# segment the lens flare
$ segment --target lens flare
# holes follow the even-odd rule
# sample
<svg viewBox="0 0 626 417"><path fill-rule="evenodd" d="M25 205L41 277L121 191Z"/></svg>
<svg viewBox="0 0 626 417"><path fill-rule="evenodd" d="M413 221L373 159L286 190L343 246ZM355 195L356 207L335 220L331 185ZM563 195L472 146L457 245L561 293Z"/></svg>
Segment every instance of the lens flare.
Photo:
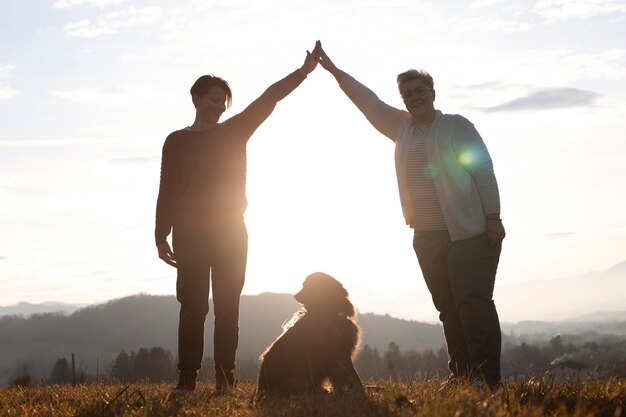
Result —
<svg viewBox="0 0 626 417"><path fill-rule="evenodd" d="M423 175L426 177L434 178L436 177L438 173L438 169L437 165L430 163L425 166L423 170Z"/></svg>
<svg viewBox="0 0 626 417"><path fill-rule="evenodd" d="M474 160L474 156L469 152L464 152L459 155L458 159L460 164L464 166L468 166L471 165Z"/></svg>

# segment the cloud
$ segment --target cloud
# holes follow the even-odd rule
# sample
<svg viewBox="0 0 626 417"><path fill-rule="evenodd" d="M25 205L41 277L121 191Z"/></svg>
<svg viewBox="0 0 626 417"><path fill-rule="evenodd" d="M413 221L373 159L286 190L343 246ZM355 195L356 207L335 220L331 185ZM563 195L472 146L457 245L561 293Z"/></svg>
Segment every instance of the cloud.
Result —
<svg viewBox="0 0 626 417"><path fill-rule="evenodd" d="M543 237L550 240L559 239L565 239L571 237L576 234L574 233L576 232L560 232L556 233L551 233L543 235Z"/></svg>
<svg viewBox="0 0 626 417"><path fill-rule="evenodd" d="M50 90L49 94L53 95L59 98L80 103L92 104L116 107L123 107L134 104L148 102L153 100L155 94L153 90L142 86L128 86L124 87L104 87L89 89L59 90Z"/></svg>
<svg viewBox="0 0 626 417"><path fill-rule="evenodd" d="M13 98L20 94L21 92L12 88L8 87L0 87L0 100L8 100Z"/></svg>
<svg viewBox="0 0 626 417"><path fill-rule="evenodd" d="M626 13L626 2L623 0L539 0L534 9L543 19L549 22L567 20L571 18L583 19L587 19L601 14Z"/></svg>
<svg viewBox="0 0 626 417"><path fill-rule="evenodd" d="M487 17L483 17L475 20L469 20L463 23L463 30L467 32L477 32L492 33L496 32L501 33L507 33L526 32L531 30L534 26L533 24L526 22Z"/></svg>
<svg viewBox="0 0 626 417"><path fill-rule="evenodd" d="M97 37L101 35L109 34L113 34L118 31L112 27L102 24L93 26L88 20L83 20L78 22L77 22L66 25L63 29L68 36L71 36L85 38L93 38Z"/></svg>
<svg viewBox="0 0 626 417"><path fill-rule="evenodd" d="M126 102L125 97L127 96L127 92L119 88L97 88L90 90L83 90L79 89L63 91L57 90L52 90L48 92L57 97L68 100L78 102L91 104L110 105L118 106L122 103Z"/></svg>
<svg viewBox="0 0 626 417"><path fill-rule="evenodd" d="M468 70L456 72L454 82L461 85L474 84L487 80L497 80L510 85L519 85L526 84L534 87L525 92L529 93L538 88L548 88L556 86L585 86L596 84L605 85L626 79L626 48L613 48L603 49L599 44L597 52L587 53L571 48L550 49L510 48L500 49L487 47L480 45L470 45L458 49L458 55L454 61L467 65ZM480 107L488 107L505 101L501 99L491 103L483 103ZM608 97L618 96L619 92L615 90L607 93ZM519 97L523 95L518 93L507 97Z"/></svg>
<svg viewBox="0 0 626 417"><path fill-rule="evenodd" d="M482 108L488 112L514 111L541 110L546 110L577 107L594 107L595 101L600 95L591 91L569 88L545 88L531 93L524 97L517 98L496 106Z"/></svg>
<svg viewBox="0 0 626 417"><path fill-rule="evenodd" d="M107 13L95 23L85 19L74 23L64 26L64 32L69 36L85 38L93 38L104 35L117 33L121 30L137 27L143 27L152 26L158 23L161 19L163 11L160 7L151 7L139 8L132 6L126 9Z"/></svg>
<svg viewBox="0 0 626 417"><path fill-rule="evenodd" d="M525 74L529 80L540 81L545 85L558 83L567 84L578 82L582 79L599 79L620 80L626 78L626 49L618 48L611 48L595 54L581 54L569 49L562 49L542 51L532 50L510 58L510 62L515 62L516 72Z"/></svg>
<svg viewBox="0 0 626 417"><path fill-rule="evenodd" d="M0 63L0 79L10 77L12 74L14 69L14 65L10 64L8 64Z"/></svg>
<svg viewBox="0 0 626 417"><path fill-rule="evenodd" d="M68 9L78 6L83 6L83 5L103 8L110 5L114 5L121 4L127 0L58 0L53 6L53 8Z"/></svg>
<svg viewBox="0 0 626 417"><path fill-rule="evenodd" d="M160 158L160 156L147 156L143 157L131 157L113 158L112 157L111 162L118 164L131 164L151 162Z"/></svg>
<svg viewBox="0 0 626 417"><path fill-rule="evenodd" d="M82 145L105 144L111 143L117 141L121 141L118 139L110 139L105 138L101 139L70 139L48 140L0 140L0 148L45 148L69 146ZM2 186L2 179L0 176L0 186Z"/></svg>
<svg viewBox="0 0 626 417"><path fill-rule="evenodd" d="M489 7L502 2L502 0L474 0L470 5L470 9L479 9Z"/></svg>
<svg viewBox="0 0 626 417"><path fill-rule="evenodd" d="M0 100L7 100L11 99L20 94L20 91L12 88L4 86L0 86ZM12 64L0 63L0 79L3 79L11 77L13 73L14 67Z"/></svg>

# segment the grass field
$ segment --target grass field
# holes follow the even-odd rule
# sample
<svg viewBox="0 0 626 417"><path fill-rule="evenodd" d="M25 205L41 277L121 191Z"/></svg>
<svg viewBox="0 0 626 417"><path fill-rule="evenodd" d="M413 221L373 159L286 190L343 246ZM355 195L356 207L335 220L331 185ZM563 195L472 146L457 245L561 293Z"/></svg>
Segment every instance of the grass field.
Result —
<svg viewBox="0 0 626 417"><path fill-rule="evenodd" d="M99 384L2 388L0 392L0 416L67 416L80 417L113 416L208 416L229 417L262 416L292 417L299 416L395 416L402 417L423 416L436 417L499 416L575 416L626 417L626 379L613 379L555 383L537 379L510 382L495 392L480 392L469 386L441 387L439 380L421 381L368 381L376 389L367 389L367 400L351 394L337 395L303 395L277 400L267 400L260 404L250 402L255 386L250 382L241 383L232 395L211 398L213 387L210 383L201 384L195 393L176 401L168 401L168 394L173 384Z"/></svg>

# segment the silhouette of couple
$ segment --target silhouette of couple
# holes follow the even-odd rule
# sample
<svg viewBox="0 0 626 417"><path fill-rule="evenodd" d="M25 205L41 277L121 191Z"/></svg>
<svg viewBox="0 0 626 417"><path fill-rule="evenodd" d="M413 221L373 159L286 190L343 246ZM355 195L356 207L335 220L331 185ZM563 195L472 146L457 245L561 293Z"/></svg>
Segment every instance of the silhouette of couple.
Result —
<svg viewBox="0 0 626 417"><path fill-rule="evenodd" d="M234 386L235 355L238 343L239 302L245 278L248 238L244 217L246 206L246 144L254 132L270 115L278 102L295 90L319 64L334 76L343 91L376 129L395 143L395 161L401 205L406 222L414 231L413 245L425 280L443 325L449 356L450 378L467 380L493 387L499 384L501 339L499 320L492 298L496 272L505 231L501 222L499 193L491 159L483 141L471 122L459 115L445 114L434 108L435 91L432 77L426 71L410 70L397 75L397 85L406 110L397 109L381 101L373 92L336 66L327 55L318 41L312 52L308 52L302 66L268 88L243 111L223 122L218 121L232 101L231 88L225 80L211 75L200 76L190 89L196 113L194 124L170 134L163 145L160 185L156 211L155 237L159 258L177 268L176 294L181 307L178 334L179 382L172 395L182 395L194 390L204 348L204 322L209 310L209 292L212 287L215 312L214 349L216 395L228 393ZM166 240L172 232L172 249Z"/></svg>

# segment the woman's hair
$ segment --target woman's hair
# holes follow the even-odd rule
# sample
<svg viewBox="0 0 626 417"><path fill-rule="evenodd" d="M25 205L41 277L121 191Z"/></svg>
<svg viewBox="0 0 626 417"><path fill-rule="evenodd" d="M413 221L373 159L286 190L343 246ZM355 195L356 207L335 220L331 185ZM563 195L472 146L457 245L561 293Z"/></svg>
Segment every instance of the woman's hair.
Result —
<svg viewBox="0 0 626 417"><path fill-rule="evenodd" d="M212 75L203 75L197 79L193 85L190 90L192 97L194 96L200 98L207 94L211 88L216 87L222 88L226 93L227 101L227 108L230 108L232 101L232 93L229 84L223 79L219 77Z"/></svg>
<svg viewBox="0 0 626 417"><path fill-rule="evenodd" d="M432 76L427 72L423 70L410 69L410 70L400 73L397 77L397 81L398 87L405 82L415 79L419 79L423 81L430 89L434 89L434 82Z"/></svg>

